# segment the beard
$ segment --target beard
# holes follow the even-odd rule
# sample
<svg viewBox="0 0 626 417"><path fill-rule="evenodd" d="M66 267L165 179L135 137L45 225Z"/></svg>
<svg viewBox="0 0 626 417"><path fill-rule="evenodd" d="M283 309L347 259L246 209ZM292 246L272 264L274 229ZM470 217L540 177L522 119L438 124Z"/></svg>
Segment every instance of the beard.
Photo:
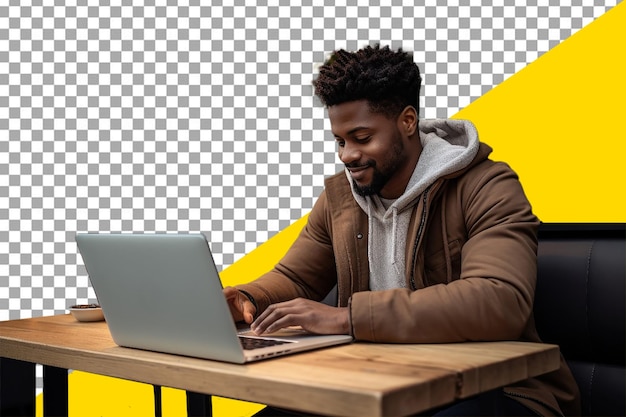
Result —
<svg viewBox="0 0 626 417"><path fill-rule="evenodd" d="M352 178L352 186L354 191L359 195L363 197L379 194L379 193L389 180L391 176L385 172L377 169L375 161L368 161L368 165L370 165L373 169L373 174L372 181L368 184L364 185L360 185Z"/></svg>
<svg viewBox="0 0 626 417"><path fill-rule="evenodd" d="M369 184L360 185L352 178L352 185L353 189L359 196L364 197L379 194L380 192L392 177L393 177L403 164L407 157L404 153L404 148L399 137L386 156L385 160L379 167L375 160L368 160L365 165L367 165L373 169L372 179ZM346 167L353 166L357 164L347 164Z"/></svg>

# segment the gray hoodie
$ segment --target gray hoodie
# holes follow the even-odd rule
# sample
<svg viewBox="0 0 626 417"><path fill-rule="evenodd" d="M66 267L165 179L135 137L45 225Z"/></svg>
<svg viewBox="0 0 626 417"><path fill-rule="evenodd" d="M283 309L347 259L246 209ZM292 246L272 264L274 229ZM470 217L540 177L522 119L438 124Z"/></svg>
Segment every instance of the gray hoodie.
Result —
<svg viewBox="0 0 626 417"><path fill-rule="evenodd" d="M470 164L478 151L479 143L477 131L473 124L467 120L445 119L419 120L420 139L423 148L413 173L403 194L395 200L385 200L377 195L363 197L353 192L354 199L369 217L369 230L368 253L370 273L370 290L379 290L406 287L405 271L405 244L412 210L422 192L441 177L459 170ZM352 182L349 171L345 169L348 180Z"/></svg>

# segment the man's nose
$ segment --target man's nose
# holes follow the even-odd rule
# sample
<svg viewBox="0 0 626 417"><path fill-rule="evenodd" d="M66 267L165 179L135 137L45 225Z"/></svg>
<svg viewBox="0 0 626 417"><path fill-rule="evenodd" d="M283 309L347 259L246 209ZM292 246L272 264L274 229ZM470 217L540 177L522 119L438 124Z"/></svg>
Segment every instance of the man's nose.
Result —
<svg viewBox="0 0 626 417"><path fill-rule="evenodd" d="M361 159L361 153L356 146L346 143L345 142L344 147L340 148L339 155L340 160L346 165L352 163Z"/></svg>

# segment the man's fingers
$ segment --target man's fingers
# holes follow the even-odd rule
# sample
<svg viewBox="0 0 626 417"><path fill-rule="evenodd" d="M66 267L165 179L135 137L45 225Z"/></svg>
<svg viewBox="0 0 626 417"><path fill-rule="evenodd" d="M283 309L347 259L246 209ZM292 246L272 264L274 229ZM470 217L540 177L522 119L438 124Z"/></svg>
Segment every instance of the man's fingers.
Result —
<svg viewBox="0 0 626 417"><path fill-rule="evenodd" d="M256 321L252 324L251 329L255 334L260 335L266 333L271 333L279 330L286 327L293 325L294 321L294 315L283 315L285 316L280 316L275 320L271 317L259 323Z"/></svg>
<svg viewBox="0 0 626 417"><path fill-rule="evenodd" d="M285 302L271 305L252 323L251 328L256 334L271 333L290 326L300 326L309 332L321 334L349 334L349 312L347 307L340 308L328 306L314 301L302 299L295 299Z"/></svg>
<svg viewBox="0 0 626 417"><path fill-rule="evenodd" d="M259 334L276 331L288 326L296 324L298 315L303 311L302 307L296 300L291 300L286 302L275 304L268 307L252 324L251 328L255 333Z"/></svg>
<svg viewBox="0 0 626 417"><path fill-rule="evenodd" d="M256 314L256 309L250 300L246 297L242 295L243 296L241 297L246 299L242 301L242 310L244 321L249 324L253 323L254 317L255 312Z"/></svg>
<svg viewBox="0 0 626 417"><path fill-rule="evenodd" d="M234 287L225 287L223 290L226 300L230 307L231 313L236 321L244 320L248 324L252 323L254 316L256 313L256 309L251 301L247 297Z"/></svg>

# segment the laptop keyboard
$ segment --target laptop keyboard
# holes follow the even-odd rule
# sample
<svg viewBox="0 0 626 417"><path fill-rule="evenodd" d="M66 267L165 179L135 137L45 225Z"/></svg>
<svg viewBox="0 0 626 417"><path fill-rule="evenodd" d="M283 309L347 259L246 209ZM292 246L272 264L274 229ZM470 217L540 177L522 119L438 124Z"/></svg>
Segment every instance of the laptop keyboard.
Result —
<svg viewBox="0 0 626 417"><path fill-rule="evenodd" d="M240 334L239 339L241 344L244 350L250 350L267 347L285 344L290 343L294 343L291 341L274 339L262 338L257 338L242 336Z"/></svg>

